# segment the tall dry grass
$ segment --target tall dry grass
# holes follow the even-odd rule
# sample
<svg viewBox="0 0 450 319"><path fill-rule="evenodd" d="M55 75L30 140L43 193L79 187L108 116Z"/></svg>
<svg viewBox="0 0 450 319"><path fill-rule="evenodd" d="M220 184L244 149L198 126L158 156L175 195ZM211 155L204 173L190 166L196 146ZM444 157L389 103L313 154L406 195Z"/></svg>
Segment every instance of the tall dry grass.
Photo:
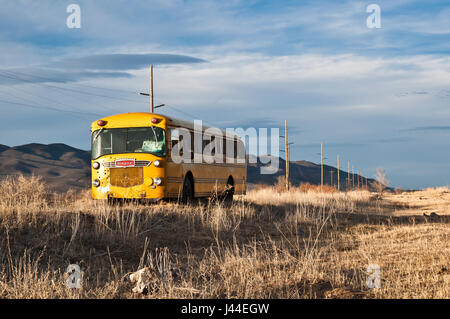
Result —
<svg viewBox="0 0 450 319"><path fill-rule="evenodd" d="M448 221L443 219L432 223L418 217L394 218L388 214L396 205L366 191L345 193L308 191L275 192L269 188L258 189L236 199L232 207L225 207L218 202L205 202L192 206L181 206L171 203L147 206L131 203L120 206L109 206L102 202L91 200L89 192L52 194L38 177L9 179L0 183L0 298L298 298L336 298L449 297L449 275L447 269L450 258L448 243ZM146 296L132 293L128 275L144 266L155 271L154 281ZM382 289L367 289L366 280L368 275L365 271L369 263L378 263L382 270ZM82 289L69 289L66 285L68 264L78 264L82 272Z"/></svg>

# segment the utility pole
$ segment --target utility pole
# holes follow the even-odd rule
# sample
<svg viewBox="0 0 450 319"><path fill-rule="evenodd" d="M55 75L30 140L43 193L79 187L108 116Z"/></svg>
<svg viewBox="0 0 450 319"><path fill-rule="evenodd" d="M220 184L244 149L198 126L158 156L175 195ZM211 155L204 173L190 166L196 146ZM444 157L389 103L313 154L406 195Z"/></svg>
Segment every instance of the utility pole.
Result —
<svg viewBox="0 0 450 319"><path fill-rule="evenodd" d="M287 124L287 120L285 120L285 143L286 161L286 189L289 190L289 155L291 154L289 154L288 135Z"/></svg>
<svg viewBox="0 0 450 319"><path fill-rule="evenodd" d="M321 143L321 192L323 189L323 143Z"/></svg>
<svg viewBox="0 0 450 319"><path fill-rule="evenodd" d="M154 113L154 100L153 83L153 66L151 63L150 68L150 90L151 108L151 113Z"/></svg>
<svg viewBox="0 0 450 319"><path fill-rule="evenodd" d="M339 155L337 155L337 188L339 192L340 190L340 174L339 169L340 171L339 162Z"/></svg>
<svg viewBox="0 0 450 319"><path fill-rule="evenodd" d="M354 191L355 190L354 175L354 167L352 164L352 190Z"/></svg>
<svg viewBox="0 0 450 319"><path fill-rule="evenodd" d="M287 120L285 120L285 135L280 137L285 139L285 148L284 150L280 150L281 152L285 152L286 156L285 154L286 161L285 159L286 165L286 182L285 180L286 186L286 190L288 191L290 187L289 179L289 175L290 157L290 145L295 143L293 142L288 143L288 137Z"/></svg>
<svg viewBox="0 0 450 319"><path fill-rule="evenodd" d="M141 95L150 97L151 114L152 113L154 113L154 109L165 106L165 104L161 104L156 106L154 106L154 101L153 82L153 65L150 65L150 93L142 93L144 92L138 93Z"/></svg>
<svg viewBox="0 0 450 319"><path fill-rule="evenodd" d="M334 172L331 168L330 173L330 178L331 186L334 187L333 180L333 176Z"/></svg>
<svg viewBox="0 0 450 319"><path fill-rule="evenodd" d="M363 189L364 185L363 181L363 177L361 176L362 175L362 172L360 172L361 175L360 176L361 185L361 189Z"/></svg>
<svg viewBox="0 0 450 319"><path fill-rule="evenodd" d="M347 191L349 190L350 186L350 163L348 160L348 170L347 185Z"/></svg>
<svg viewBox="0 0 450 319"><path fill-rule="evenodd" d="M359 168L357 171L358 188L358 192L360 189L360 179Z"/></svg>
<svg viewBox="0 0 450 319"><path fill-rule="evenodd" d="M321 174L320 172L321 178L321 191L323 191L324 179L324 160L328 159L329 158L325 157L323 147L323 142L319 145L321 145L321 152L316 154L319 155L320 155L321 161L321 165L320 163L321 169Z"/></svg>

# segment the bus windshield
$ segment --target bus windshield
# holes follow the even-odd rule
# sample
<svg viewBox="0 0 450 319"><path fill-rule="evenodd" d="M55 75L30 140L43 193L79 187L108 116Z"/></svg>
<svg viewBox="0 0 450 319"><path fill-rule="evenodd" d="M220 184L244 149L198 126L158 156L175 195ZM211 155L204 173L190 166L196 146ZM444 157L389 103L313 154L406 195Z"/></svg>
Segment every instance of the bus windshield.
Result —
<svg viewBox="0 0 450 319"><path fill-rule="evenodd" d="M150 127L124 128L105 129L104 128L94 131L92 135L92 160L104 155L123 153L149 153L158 156L165 156L165 131L159 127L152 126Z"/></svg>

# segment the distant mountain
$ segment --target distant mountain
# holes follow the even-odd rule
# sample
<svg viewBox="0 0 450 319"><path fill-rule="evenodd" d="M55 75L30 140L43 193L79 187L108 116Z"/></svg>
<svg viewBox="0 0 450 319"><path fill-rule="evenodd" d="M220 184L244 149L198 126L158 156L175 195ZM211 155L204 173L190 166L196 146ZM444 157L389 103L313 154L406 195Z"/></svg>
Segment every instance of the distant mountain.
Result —
<svg viewBox="0 0 450 319"><path fill-rule="evenodd" d="M8 149L9 149L9 147L5 145L0 144L0 153Z"/></svg>
<svg viewBox="0 0 450 319"><path fill-rule="evenodd" d="M321 168L320 164L316 164L308 161L290 161L289 170L290 183L296 187L302 183L308 183L316 185L320 185L321 181ZM279 168L276 174L261 174L260 168L269 164L262 164L258 159L258 162L253 164L248 163L247 170L247 182L250 184L261 184L274 185L280 176L285 176L286 172L286 163L284 159L279 158ZM337 168L324 164L324 184L336 186L337 188ZM348 172L339 169L339 175L341 190L346 188L348 177ZM366 183L366 177L355 174L354 177L355 184L356 186L359 177L361 185ZM374 189L375 180L373 179L367 178L367 184L370 189ZM352 174L350 174L350 180L352 180Z"/></svg>
<svg viewBox="0 0 450 319"><path fill-rule="evenodd" d="M34 143L19 146L11 147L0 145L0 178L9 175L16 175L21 173L27 175L32 174L42 176L52 189L65 191L71 188L84 188L90 186L90 152L74 148L64 144L51 144L47 145Z"/></svg>
<svg viewBox="0 0 450 319"><path fill-rule="evenodd" d="M61 143L47 145L35 143L12 147L10 147L0 144L0 178L10 175L16 175L21 173L27 175L32 174L42 176L52 189L61 191L65 191L71 188L77 189L90 187L90 151L81 150ZM292 161L290 164L290 180L292 184L296 186L302 183L320 184L321 165L306 161ZM278 171L274 174L260 174L260 168L265 165L259 159L257 163L249 163L247 170L247 181L249 185L258 184L275 185L279 176L285 176L285 160L279 157L279 166ZM324 183L337 185L337 169L331 166L324 165ZM340 179L342 187L346 186L347 172L340 170ZM373 179L368 179L368 184L371 189L374 182ZM358 176L355 174L355 183L356 185Z"/></svg>

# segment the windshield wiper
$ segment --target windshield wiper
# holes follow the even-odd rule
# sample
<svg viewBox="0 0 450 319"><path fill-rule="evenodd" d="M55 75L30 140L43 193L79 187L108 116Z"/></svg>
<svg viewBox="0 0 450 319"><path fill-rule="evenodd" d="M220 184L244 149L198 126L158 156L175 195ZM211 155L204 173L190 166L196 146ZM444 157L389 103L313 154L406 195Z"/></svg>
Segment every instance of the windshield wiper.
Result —
<svg viewBox="0 0 450 319"><path fill-rule="evenodd" d="M159 143L156 132L154 128L154 126L150 126L154 135L156 143L157 146ZM149 152L151 153L158 156L161 156L161 153L165 152L162 150L160 150L156 152Z"/></svg>
<svg viewBox="0 0 450 319"><path fill-rule="evenodd" d="M105 128L101 128L94 137L92 143L94 143L96 139L97 139L99 135L104 129Z"/></svg>
<svg viewBox="0 0 450 319"><path fill-rule="evenodd" d="M155 139L156 143L158 143L158 141L156 133L153 126L151 126L151 128L153 132Z"/></svg>

